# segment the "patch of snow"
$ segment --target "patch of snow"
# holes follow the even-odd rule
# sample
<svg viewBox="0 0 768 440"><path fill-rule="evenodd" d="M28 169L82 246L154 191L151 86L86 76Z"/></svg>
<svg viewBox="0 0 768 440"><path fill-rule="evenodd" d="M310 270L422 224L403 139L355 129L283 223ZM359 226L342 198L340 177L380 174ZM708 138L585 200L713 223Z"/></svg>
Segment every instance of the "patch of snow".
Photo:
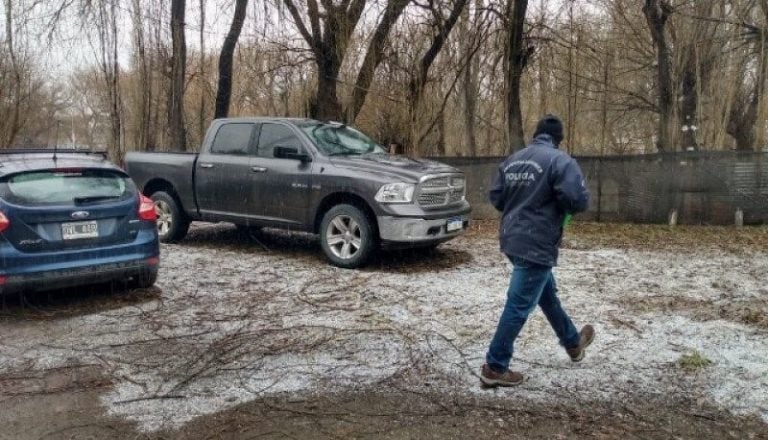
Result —
<svg viewBox="0 0 768 440"><path fill-rule="evenodd" d="M114 388L101 397L110 414L136 421L145 432L177 427L192 419L273 393L324 392L384 382L410 387L428 381L432 386L452 393L481 394L477 374L505 299L510 267L492 239L464 238L443 245L432 268L426 257L363 271L345 271L327 265L316 251L263 250L256 244L217 245L215 241L196 243L193 237L182 245L164 245L159 300L72 318L31 322L0 322L0 373L57 367L75 362L101 364L113 375ZM564 249L556 273L562 302L578 326L594 322L598 335L583 363L571 364L540 311L533 314L516 344L513 367L524 372L529 379L516 389L494 391L502 399L511 395L547 401L561 399L621 399L636 395L676 395L698 398L740 414L758 414L768 423L768 340L765 329L721 320L698 320L685 309L665 306L671 300L693 301L703 306L765 297L763 274L768 273L768 254L756 251L738 255L708 251L683 253L612 249L582 250ZM696 350L714 363L698 372L686 372L676 365L681 356ZM420 373L418 382L408 379L413 371Z"/></svg>

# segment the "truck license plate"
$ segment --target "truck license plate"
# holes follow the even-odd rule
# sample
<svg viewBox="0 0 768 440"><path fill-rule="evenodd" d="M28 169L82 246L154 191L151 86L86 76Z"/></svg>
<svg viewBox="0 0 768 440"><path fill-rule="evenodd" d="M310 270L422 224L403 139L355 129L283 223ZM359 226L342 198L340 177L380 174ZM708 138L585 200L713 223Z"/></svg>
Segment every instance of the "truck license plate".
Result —
<svg viewBox="0 0 768 440"><path fill-rule="evenodd" d="M89 221L83 222L66 223L62 224L62 240L70 240L88 238L95 238L99 236L98 231L98 225L96 221Z"/></svg>
<svg viewBox="0 0 768 440"><path fill-rule="evenodd" d="M453 231L461 230L463 227L464 222L463 218L452 218L448 220L447 226L446 228L447 232L455 232Z"/></svg>

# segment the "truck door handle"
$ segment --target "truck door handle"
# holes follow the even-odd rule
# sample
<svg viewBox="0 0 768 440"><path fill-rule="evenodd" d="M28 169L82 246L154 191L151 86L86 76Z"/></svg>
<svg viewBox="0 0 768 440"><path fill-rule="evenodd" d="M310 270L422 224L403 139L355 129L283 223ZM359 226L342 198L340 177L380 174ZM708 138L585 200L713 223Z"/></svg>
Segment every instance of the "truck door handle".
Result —
<svg viewBox="0 0 768 440"><path fill-rule="evenodd" d="M254 172L259 173L263 173L268 171L268 169L264 167L253 166L252 168L251 166L251 171Z"/></svg>
<svg viewBox="0 0 768 440"><path fill-rule="evenodd" d="M202 168L213 168L214 166L213 164L209 163L201 163L200 166Z"/></svg>

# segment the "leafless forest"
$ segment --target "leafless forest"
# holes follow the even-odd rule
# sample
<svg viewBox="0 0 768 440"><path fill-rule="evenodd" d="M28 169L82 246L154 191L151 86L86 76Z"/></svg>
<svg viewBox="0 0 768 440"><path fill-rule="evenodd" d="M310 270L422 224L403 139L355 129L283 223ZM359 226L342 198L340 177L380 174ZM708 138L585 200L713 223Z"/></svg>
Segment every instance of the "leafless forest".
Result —
<svg viewBox="0 0 768 440"><path fill-rule="evenodd" d="M540 114L560 114L566 126L567 150L576 155L600 155L707 149L762 150L767 136L765 91L768 68L768 0L161 0L3 0L0 58L0 146L80 145L108 149L117 160L130 150L196 150L208 124L215 117L247 115L303 116L355 124L383 143L399 142L409 154L424 156L479 156L503 154L524 144ZM75 53L64 68L51 69L51 58L64 58Z"/></svg>

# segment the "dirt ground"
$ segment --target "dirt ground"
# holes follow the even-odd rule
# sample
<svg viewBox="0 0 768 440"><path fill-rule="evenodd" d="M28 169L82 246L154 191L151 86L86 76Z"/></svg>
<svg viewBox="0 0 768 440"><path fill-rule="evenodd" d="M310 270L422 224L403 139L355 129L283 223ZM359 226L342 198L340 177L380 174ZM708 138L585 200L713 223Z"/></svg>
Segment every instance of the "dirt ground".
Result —
<svg viewBox="0 0 768 440"><path fill-rule="evenodd" d="M325 265L314 237L267 231L256 236L242 236L229 225L197 226L182 244L163 247L163 273L156 288L129 292L122 286L104 285L4 299L0 320L0 439L205 438L464 438L500 434L511 438L768 438L768 381L764 356L767 350L766 229L680 228L579 225L569 231L558 276L566 307L598 326L598 339L584 363L572 367L558 349L542 316L532 317L516 351L514 365L529 377L525 384L510 390L480 390L475 374L502 302L508 268L495 250L494 223L483 223L465 237L443 246L435 253L405 252L384 255L363 271L342 271Z"/></svg>

